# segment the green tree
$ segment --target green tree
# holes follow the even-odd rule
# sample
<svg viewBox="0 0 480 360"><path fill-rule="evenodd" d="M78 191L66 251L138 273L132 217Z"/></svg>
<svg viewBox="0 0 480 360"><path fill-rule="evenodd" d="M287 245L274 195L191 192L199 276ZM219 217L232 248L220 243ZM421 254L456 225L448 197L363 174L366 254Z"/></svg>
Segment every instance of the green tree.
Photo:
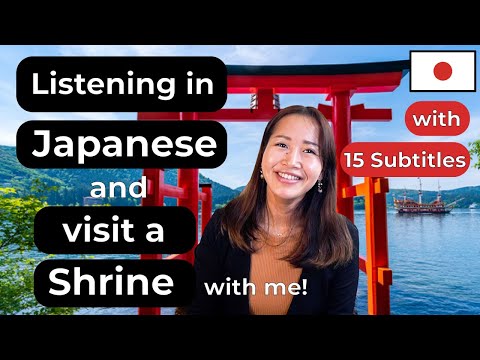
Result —
<svg viewBox="0 0 480 360"><path fill-rule="evenodd" d="M477 155L477 161L473 166L478 169L480 169L480 140L476 140L476 141L469 143L470 148L470 152L471 156Z"/></svg>
<svg viewBox="0 0 480 360"><path fill-rule="evenodd" d="M28 195L19 195L14 188L0 188L0 314L73 314L77 308L47 308L37 302L33 290L33 273L38 262L44 259L36 259L32 257L34 246L33 228L35 215L39 210L47 205L44 194L48 191L56 188L48 188L38 180L35 180Z"/></svg>

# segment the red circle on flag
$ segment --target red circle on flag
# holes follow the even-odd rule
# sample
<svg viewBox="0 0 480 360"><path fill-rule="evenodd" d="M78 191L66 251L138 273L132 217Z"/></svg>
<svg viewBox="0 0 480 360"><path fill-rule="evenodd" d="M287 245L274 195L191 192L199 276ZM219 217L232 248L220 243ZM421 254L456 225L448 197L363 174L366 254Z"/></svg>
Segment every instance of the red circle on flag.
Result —
<svg viewBox="0 0 480 360"><path fill-rule="evenodd" d="M437 79L443 81L447 80L451 77L452 73L452 69L451 65L446 62L440 62L435 65L434 70L434 74Z"/></svg>

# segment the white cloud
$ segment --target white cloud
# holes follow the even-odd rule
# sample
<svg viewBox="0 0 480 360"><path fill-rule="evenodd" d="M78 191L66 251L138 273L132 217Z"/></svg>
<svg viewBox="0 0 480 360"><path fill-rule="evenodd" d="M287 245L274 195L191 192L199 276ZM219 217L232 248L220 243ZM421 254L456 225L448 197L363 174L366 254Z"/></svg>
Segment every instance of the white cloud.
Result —
<svg viewBox="0 0 480 360"><path fill-rule="evenodd" d="M154 55L159 56L163 56L176 55L177 46L162 46L140 45L73 45L75 46L67 45L59 47L59 51L62 56L150 56Z"/></svg>
<svg viewBox="0 0 480 360"><path fill-rule="evenodd" d="M59 47L60 55L65 56L174 56L185 51L184 46L168 45L77 45L73 46L69 45Z"/></svg>
<svg viewBox="0 0 480 360"><path fill-rule="evenodd" d="M263 64L267 65L284 64L300 64L305 63L312 53L315 47L283 45L228 45L206 46L153 45L66 45L59 47L59 51L62 56L214 56L219 58L227 64L241 64L256 65Z"/></svg>
<svg viewBox="0 0 480 360"><path fill-rule="evenodd" d="M225 62L230 63L249 64L253 65L264 64L282 64L285 62L287 55L294 56L293 47L285 46L247 46L237 45L233 47L232 51L225 55ZM291 57L287 60L291 61ZM271 55L275 54L275 56Z"/></svg>
<svg viewBox="0 0 480 360"><path fill-rule="evenodd" d="M0 144L8 146L15 146L16 140L16 132L8 130L4 132L3 129L1 133L0 131Z"/></svg>
<svg viewBox="0 0 480 360"><path fill-rule="evenodd" d="M15 84L13 83L2 80L0 80L0 99L2 99L7 102L12 103L12 102L16 103L16 93Z"/></svg>
<svg viewBox="0 0 480 360"><path fill-rule="evenodd" d="M376 137L378 133L377 129L373 126L364 124L357 124L353 123L352 126L352 141L358 142L371 141Z"/></svg>
<svg viewBox="0 0 480 360"><path fill-rule="evenodd" d="M63 56L182 56L189 53L190 56L194 55L191 52L192 48L178 45L65 45L59 47L60 54Z"/></svg>
<svg viewBox="0 0 480 360"><path fill-rule="evenodd" d="M175 56L180 53L184 53L188 51L184 46L172 45L132 45L131 47L135 56Z"/></svg>

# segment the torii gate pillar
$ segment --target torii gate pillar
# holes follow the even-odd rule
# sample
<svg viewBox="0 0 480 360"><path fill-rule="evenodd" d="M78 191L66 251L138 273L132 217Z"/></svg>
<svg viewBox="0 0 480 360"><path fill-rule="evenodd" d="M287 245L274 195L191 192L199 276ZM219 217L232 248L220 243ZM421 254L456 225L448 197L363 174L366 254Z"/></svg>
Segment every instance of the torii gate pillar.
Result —
<svg viewBox="0 0 480 360"><path fill-rule="evenodd" d="M352 180L350 176L344 172L340 165L342 149L351 143L351 123L350 100L350 91L343 91L341 92L336 92L331 94L332 100L332 121L336 147L337 179L337 212L343 214L353 222L354 221L353 202L353 198L343 198L343 191L338 191L338 189L346 189L352 186Z"/></svg>

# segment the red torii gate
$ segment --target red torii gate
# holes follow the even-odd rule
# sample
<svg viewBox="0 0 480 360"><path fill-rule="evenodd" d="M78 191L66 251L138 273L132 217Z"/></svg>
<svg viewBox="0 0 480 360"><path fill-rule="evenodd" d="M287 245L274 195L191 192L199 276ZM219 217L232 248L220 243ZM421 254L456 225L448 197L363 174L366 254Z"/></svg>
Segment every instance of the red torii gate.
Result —
<svg viewBox="0 0 480 360"><path fill-rule="evenodd" d="M256 94L257 103L255 108L235 109L222 109L215 112L149 112L138 113L138 120L144 121L175 120L213 120L222 122L269 121L278 110L275 106L274 96L280 94L327 94L326 100L332 102L332 106L319 104L318 109L331 121L336 143L337 173L337 211L354 221L353 197L361 195L365 197L366 235L367 254L366 258L360 257L360 269L367 274L368 284L368 314L390 314L389 287L392 283L392 273L388 266L388 252L385 193L389 191L387 178L365 178L365 182L352 187L352 177L344 172L340 165L340 156L344 147L351 143L351 121L389 121L393 118L391 109L367 109L362 105L350 106L350 98L356 93L392 92L397 88L410 67L410 60L398 61L332 65L249 66L237 65L228 65L227 93L232 94ZM143 174L147 177L147 196L141 203L146 206L163 206L163 200L165 196L178 198L178 205L187 207L194 213L198 225L198 201L202 200L202 231L211 215L211 187L204 186L199 194L199 169L178 169L178 186L164 184L163 169L145 169ZM194 254L194 249L185 254L174 255L169 258L185 259L193 264ZM160 314L160 308L139 308L139 314ZM163 256L159 255L142 255L141 259L158 259Z"/></svg>

